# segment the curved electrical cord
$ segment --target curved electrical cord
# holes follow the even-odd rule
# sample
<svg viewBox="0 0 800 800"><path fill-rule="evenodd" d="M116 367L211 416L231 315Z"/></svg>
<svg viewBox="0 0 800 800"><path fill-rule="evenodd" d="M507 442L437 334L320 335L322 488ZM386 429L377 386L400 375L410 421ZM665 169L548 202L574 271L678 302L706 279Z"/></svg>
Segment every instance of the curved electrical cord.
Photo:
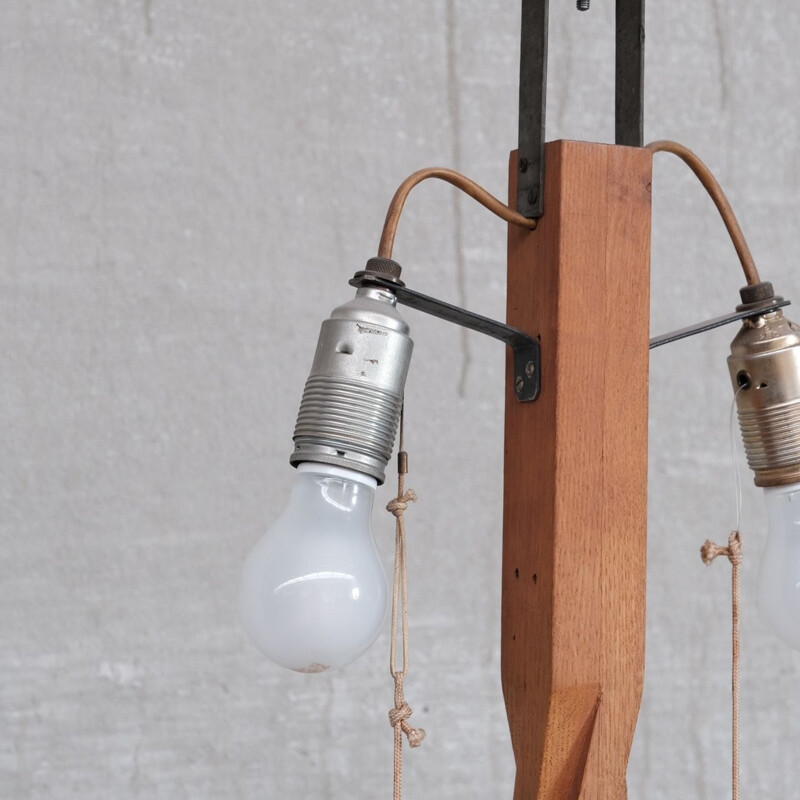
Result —
<svg viewBox="0 0 800 800"><path fill-rule="evenodd" d="M738 255L748 284L752 285L760 282L760 276L747 242L734 212L725 194L717 180L702 160L692 151L686 147L676 142L668 140L657 140L645 146L654 153L659 152L669 152L681 158L690 168L698 178L713 200L724 222Z"/></svg>
<svg viewBox="0 0 800 800"><path fill-rule="evenodd" d="M426 179L435 178L448 182L464 192L505 221L532 230L536 228L538 220L527 218L513 210L482 187L462 174L447 168L433 167L419 170L408 177L397 189L389 207L384 224L378 252L379 257L391 258L398 224L408 195L413 188ZM645 147L653 152L669 152L682 159L692 170L713 200L724 222L740 260L748 285L760 283L759 272L736 216L722 188L707 166L693 151L677 142L666 140L656 140Z"/></svg>
<svg viewBox="0 0 800 800"><path fill-rule="evenodd" d="M387 212L379 247L378 256L391 259L397 226L409 193L419 183L429 178L437 178L455 186L470 196L493 213L507 222L532 230L536 228L537 219L529 219L514 211L479 185L462 174L450 169L438 167L420 169L408 177L397 189Z"/></svg>

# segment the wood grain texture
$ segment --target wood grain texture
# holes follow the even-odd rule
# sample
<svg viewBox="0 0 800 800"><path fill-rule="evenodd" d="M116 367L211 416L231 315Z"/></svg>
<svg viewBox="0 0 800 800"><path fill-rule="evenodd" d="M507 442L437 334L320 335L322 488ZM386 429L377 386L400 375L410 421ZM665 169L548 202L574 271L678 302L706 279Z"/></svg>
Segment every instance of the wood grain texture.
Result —
<svg viewBox="0 0 800 800"><path fill-rule="evenodd" d="M513 392L513 359L507 362L502 634L502 680L517 768L514 800L618 800L627 796L626 773L643 687L645 631L649 295L651 154L639 149L559 140L547 145L545 216L532 234L509 227L507 322L542 338L542 396L534 403L518 404ZM509 197L515 199L516 154L511 155Z"/></svg>

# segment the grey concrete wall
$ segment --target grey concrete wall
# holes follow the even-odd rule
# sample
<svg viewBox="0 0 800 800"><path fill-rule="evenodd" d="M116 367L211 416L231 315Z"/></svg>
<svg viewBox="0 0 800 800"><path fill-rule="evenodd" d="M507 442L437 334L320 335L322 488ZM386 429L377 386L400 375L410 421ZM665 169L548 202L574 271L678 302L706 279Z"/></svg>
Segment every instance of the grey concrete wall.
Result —
<svg viewBox="0 0 800 800"><path fill-rule="evenodd" d="M350 293L345 281L374 251L386 205L401 178L425 164L454 165L503 196L508 152L515 145L518 7L498 0L300 3L125 0L51 3L7 0L0 7L1 340L0 797L19 800L376 798L390 796L391 751L386 635L362 660L340 673L303 678L264 663L237 626L234 590L243 556L281 507L293 477L287 461L296 408L321 318ZM417 348L408 389L408 441L419 502L409 515L413 663L407 695L429 737L407 760L407 797L510 798L514 771L499 682L499 591L503 414L502 347L410 311ZM721 330L652 354L649 618L646 693L630 770L631 798L724 798L728 784L728 565L703 568L697 550L706 536L723 540L734 522L725 359L732 330ZM648 17L647 138L673 137L695 148L719 174L746 228L763 272L784 293L800 299L798 45L800 20L793 2L652 2ZM744 797L800 798L800 659L761 627L754 601L757 555L765 541L762 500L746 474L742 741ZM702 188L679 162L661 157L654 180L653 329L660 332L730 308L742 280L727 236ZM500 318L504 311L504 226L443 184L416 189L400 227L396 254L417 288ZM608 140L612 137L613 4L601 3L582 16L567 2L553 5L548 136ZM374 524L387 564L391 556L392 519L378 510Z"/></svg>

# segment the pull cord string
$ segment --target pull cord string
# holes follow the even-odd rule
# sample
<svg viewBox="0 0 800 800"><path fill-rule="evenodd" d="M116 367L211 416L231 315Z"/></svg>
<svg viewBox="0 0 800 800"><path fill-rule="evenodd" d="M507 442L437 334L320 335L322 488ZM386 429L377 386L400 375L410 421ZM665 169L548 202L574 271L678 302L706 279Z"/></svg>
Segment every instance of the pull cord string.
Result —
<svg viewBox="0 0 800 800"><path fill-rule="evenodd" d="M391 630L390 671L395 684L394 697L394 706L389 712L389 721L394 730L394 800L402 800L402 768L403 734L405 734L411 747L419 747L426 735L424 729L412 727L408 721L413 711L404 698L404 682L409 666L409 641L406 534L404 515L409 503L417 500L417 496L413 489L405 490L405 477L408 471L408 456L404 449L404 408L401 408L398 453L398 488L397 497L388 503L386 508L396 519L395 554ZM401 621L402 653L402 667L397 669L398 615Z"/></svg>
<svg viewBox="0 0 800 800"><path fill-rule="evenodd" d="M718 556L725 555L731 563L732 569L732 796L733 800L740 800L740 757L739 734L740 708L740 606L741 600L740 577L740 569L743 557L743 544L740 532L742 512L742 495L737 446L736 413L736 397L735 395L731 411L730 424L737 525L735 530L731 532L727 547L722 547L707 539L700 551L704 563L709 566ZM738 397L741 386L736 393Z"/></svg>

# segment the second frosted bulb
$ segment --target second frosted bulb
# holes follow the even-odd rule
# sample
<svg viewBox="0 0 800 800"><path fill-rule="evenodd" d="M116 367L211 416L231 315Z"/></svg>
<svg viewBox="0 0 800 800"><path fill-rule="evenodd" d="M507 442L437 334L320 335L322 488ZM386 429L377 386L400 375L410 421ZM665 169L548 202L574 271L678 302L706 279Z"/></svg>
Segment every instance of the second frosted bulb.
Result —
<svg viewBox="0 0 800 800"><path fill-rule="evenodd" d="M759 575L758 591L760 611L772 630L790 646L800 651L800 483L784 486L766 488L764 492L769 516L769 526L767 542L762 559Z"/></svg>

